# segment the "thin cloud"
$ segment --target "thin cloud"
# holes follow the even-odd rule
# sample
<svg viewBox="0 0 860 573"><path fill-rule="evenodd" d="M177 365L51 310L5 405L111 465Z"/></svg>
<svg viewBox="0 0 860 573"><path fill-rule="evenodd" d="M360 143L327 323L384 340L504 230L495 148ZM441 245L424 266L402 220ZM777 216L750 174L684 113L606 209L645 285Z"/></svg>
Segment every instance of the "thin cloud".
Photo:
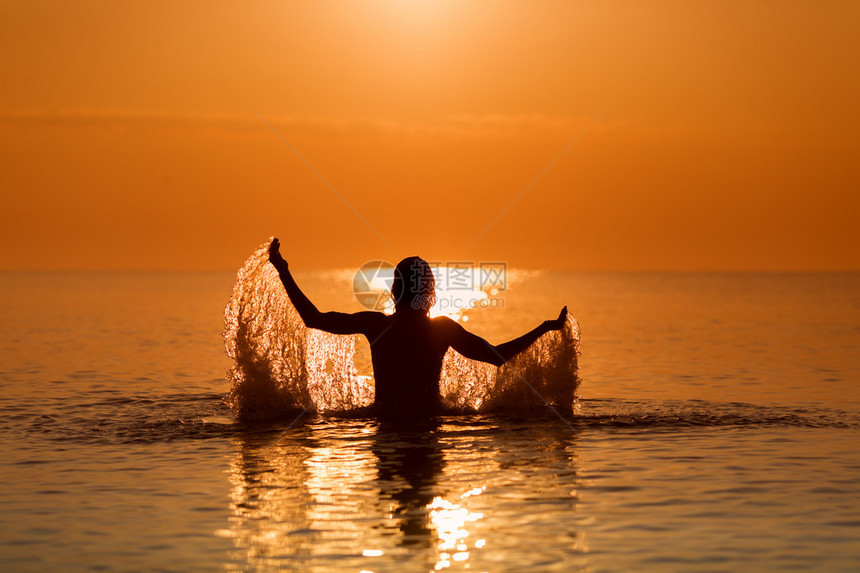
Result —
<svg viewBox="0 0 860 573"><path fill-rule="evenodd" d="M318 116L296 114L274 115L266 115L272 124L296 129L349 134L357 132L390 135L456 136L518 134L530 131L540 132L568 130L587 121L588 117L550 116L539 114L519 114L453 115L434 121L399 121L387 118L356 116ZM0 112L0 122L24 125L60 126L65 125L101 125L105 124L186 128L216 128L257 130L261 128L259 120L254 113L239 114L183 112L164 112L100 109L66 109L60 110L15 111Z"/></svg>
<svg viewBox="0 0 860 573"><path fill-rule="evenodd" d="M553 134L566 137L581 130L594 119L586 115L553 115L529 113L525 114L461 114L447 116L436 120L404 121L381 117L289 114L266 114L267 120L281 132L289 134L311 134L316 137L331 138L375 137L421 141L448 140L453 141L540 137ZM0 111L0 124L28 127L103 127L123 129L171 129L195 131L262 132L266 128L252 110L245 114L190 112L161 112L130 110L81 108L75 109L19 111ZM668 137L687 137L700 131L701 127L675 122L671 124L648 122L637 118L612 116L603 120L594 128L592 137L605 137L617 141L640 141Z"/></svg>

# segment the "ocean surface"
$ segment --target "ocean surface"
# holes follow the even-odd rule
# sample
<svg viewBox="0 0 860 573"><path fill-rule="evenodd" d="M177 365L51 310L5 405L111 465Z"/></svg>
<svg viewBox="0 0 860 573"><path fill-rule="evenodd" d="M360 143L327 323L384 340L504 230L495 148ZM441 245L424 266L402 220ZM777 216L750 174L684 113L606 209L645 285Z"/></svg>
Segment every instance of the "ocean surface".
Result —
<svg viewBox="0 0 860 573"><path fill-rule="evenodd" d="M521 334L567 305L581 328L580 380L573 413L551 409L451 415L421 425L395 426L365 417L305 413L240 424L227 404L233 364L224 351L225 311L236 281L235 273L0 273L0 427L0 571L431 571L858 571L860 560L860 274L574 273L511 271L501 306L470 310L463 325L497 343ZM296 274L307 294L323 309L362 310L352 293L351 270Z"/></svg>

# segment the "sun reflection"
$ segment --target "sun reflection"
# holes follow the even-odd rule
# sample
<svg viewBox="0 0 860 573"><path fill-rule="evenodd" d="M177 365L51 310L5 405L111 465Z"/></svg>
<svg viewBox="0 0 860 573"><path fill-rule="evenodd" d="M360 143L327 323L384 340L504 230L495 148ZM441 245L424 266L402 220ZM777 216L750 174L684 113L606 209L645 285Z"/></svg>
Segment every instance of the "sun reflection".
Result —
<svg viewBox="0 0 860 573"><path fill-rule="evenodd" d="M462 506L436 496L428 506L430 523L431 528L435 530L438 540L437 545L438 557L434 570L440 570L450 567L452 561L458 562L467 561L470 555L467 539L469 534L466 528L467 524L483 519L483 513L473 512ZM461 499L482 493L485 487L472 489L461 495ZM475 548L484 547L485 540L481 539L475 543Z"/></svg>
<svg viewBox="0 0 860 573"><path fill-rule="evenodd" d="M237 451L230 465L231 511L229 526L216 531L214 535L233 539L230 571L295 569L305 570L429 570L486 569L486 565L503 562L512 546L530 552L532 539L524 540L518 528L519 512L512 515L504 500L511 495L534 497L539 505L535 519L559 529L565 544L549 547L549 552L567 559L571 550L582 556L587 551L574 511L576 501L570 494L577 484L569 429L559 426L511 445L510 440L498 442L496 426L462 419L450 424L442 422L413 423L323 418L306 420L285 431L240 433L236 437ZM511 476L537 476L539 480L506 479Z"/></svg>

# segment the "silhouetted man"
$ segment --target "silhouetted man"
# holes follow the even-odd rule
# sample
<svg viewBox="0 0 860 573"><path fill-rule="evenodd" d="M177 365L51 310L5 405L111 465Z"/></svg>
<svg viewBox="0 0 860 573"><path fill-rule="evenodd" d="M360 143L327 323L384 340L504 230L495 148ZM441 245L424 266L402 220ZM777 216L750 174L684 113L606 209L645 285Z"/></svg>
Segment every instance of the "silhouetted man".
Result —
<svg viewBox="0 0 860 573"><path fill-rule="evenodd" d="M557 319L547 321L520 337L496 346L464 329L459 323L445 316L430 318L427 313L435 301L435 283L429 263L418 257L409 257L397 264L391 289L396 311L392 315L371 311L354 313L320 312L298 287L279 251L279 240L274 238L269 249L269 260L277 270L288 295L306 326L335 334L363 334L370 343L375 382L374 409L381 414L432 414L441 411L439 380L445 354L450 347L468 358L500 366L528 347L545 332L564 328L568 308L563 308Z"/></svg>

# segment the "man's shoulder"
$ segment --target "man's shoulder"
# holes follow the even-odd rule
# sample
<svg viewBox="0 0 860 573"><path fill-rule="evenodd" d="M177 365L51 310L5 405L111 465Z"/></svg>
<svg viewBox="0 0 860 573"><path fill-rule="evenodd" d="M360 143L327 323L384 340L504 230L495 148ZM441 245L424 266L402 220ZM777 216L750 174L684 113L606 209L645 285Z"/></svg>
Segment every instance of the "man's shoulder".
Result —
<svg viewBox="0 0 860 573"><path fill-rule="evenodd" d="M384 324L388 322L389 316L381 312L373 311L360 311L362 312L353 313L353 316L367 323L376 324Z"/></svg>
<svg viewBox="0 0 860 573"><path fill-rule="evenodd" d="M447 316L438 316L430 319L433 326L439 330L450 331L462 329L462 326L457 322L451 318Z"/></svg>

